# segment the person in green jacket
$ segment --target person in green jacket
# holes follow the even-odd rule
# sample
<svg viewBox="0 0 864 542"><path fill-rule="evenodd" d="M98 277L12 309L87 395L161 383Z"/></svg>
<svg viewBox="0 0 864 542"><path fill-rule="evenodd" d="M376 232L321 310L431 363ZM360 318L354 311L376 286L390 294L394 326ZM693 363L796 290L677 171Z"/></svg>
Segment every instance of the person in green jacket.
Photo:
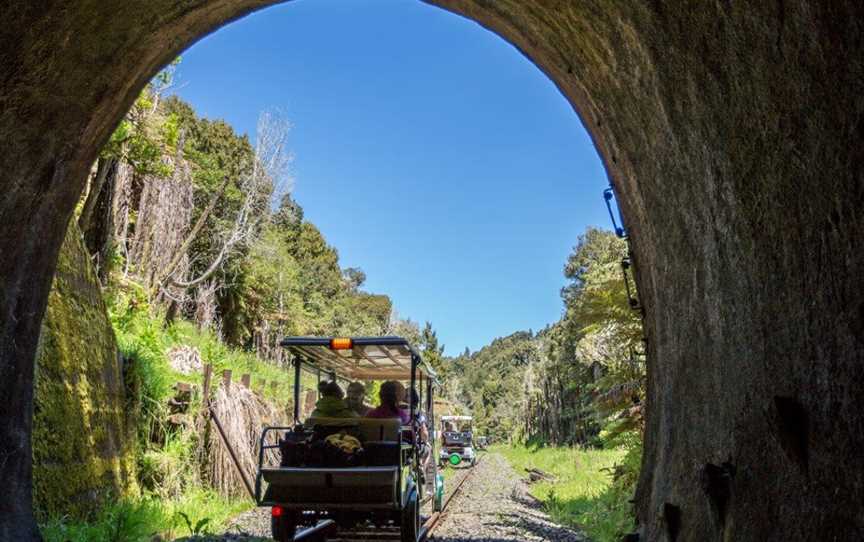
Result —
<svg viewBox="0 0 864 542"><path fill-rule="evenodd" d="M340 418L353 418L358 416L353 410L349 409L344 400L344 393L338 384L334 381L325 384L319 387L321 395L320 399L316 403L315 408L309 417L315 418L317 417Z"/></svg>

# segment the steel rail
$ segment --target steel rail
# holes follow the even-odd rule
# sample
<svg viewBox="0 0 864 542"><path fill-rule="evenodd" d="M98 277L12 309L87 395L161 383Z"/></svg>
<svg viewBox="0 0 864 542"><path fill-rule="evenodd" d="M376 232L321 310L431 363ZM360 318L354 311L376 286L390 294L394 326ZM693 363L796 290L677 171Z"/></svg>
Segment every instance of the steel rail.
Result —
<svg viewBox="0 0 864 542"><path fill-rule="evenodd" d="M442 511L433 513L421 526L418 538L418 542L428 542L435 528L443 517L446 515L448 507L453 498L460 493L467 480L473 476L474 472L474 467L469 472L458 481L455 487L447 496L443 504ZM399 531L390 529L376 532L368 531L361 533L351 533L349 532L337 533L331 542L362 542L374 540L399 540ZM307 540L311 535L321 533L321 529L315 528L315 532L307 534L304 531L302 540ZM300 542L300 533L294 541ZM479 456L475 466L481 462L481 458Z"/></svg>
<svg viewBox="0 0 864 542"><path fill-rule="evenodd" d="M331 520L320 521L317 525L305 529L294 536L294 542L299 542L310 541L319 534L322 534L331 529L336 524Z"/></svg>
<svg viewBox="0 0 864 542"><path fill-rule="evenodd" d="M449 505L451 501L461 490L466 481L473 476L475 467L482 461L482 456L478 458L471 470L459 481L456 487L447 497L443 504L441 511L433 513L421 527L421 532L420 541L423 542L427 540L438 523L447 511Z"/></svg>

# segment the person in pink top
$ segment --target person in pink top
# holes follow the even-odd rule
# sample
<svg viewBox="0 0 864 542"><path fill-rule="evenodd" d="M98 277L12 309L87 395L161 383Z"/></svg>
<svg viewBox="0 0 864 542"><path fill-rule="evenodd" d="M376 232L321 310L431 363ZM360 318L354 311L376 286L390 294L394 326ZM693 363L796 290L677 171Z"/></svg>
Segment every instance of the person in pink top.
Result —
<svg viewBox="0 0 864 542"><path fill-rule="evenodd" d="M404 425L410 423L410 415L407 410L399 408L400 394L400 388L404 389L397 381L386 381L381 386L379 393L380 405L366 413L366 417L371 418L399 418Z"/></svg>

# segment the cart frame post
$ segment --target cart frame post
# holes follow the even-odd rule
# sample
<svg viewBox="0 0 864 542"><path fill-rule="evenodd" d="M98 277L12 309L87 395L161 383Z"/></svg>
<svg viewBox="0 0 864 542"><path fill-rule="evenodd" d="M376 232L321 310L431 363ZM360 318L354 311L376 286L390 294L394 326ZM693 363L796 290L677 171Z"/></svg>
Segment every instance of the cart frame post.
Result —
<svg viewBox="0 0 864 542"><path fill-rule="evenodd" d="M299 357L295 357L293 361L294 363L294 420L295 424L300 423L300 405L299 401L301 372L301 361Z"/></svg>

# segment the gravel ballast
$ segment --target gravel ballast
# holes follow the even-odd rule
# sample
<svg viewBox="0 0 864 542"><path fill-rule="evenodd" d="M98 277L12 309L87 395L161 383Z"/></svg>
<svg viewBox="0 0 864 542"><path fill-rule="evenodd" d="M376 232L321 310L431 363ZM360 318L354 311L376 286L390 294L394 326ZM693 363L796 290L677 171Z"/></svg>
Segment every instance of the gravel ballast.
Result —
<svg viewBox="0 0 864 542"><path fill-rule="evenodd" d="M499 454L489 453L477 465L471 479L464 484L460 493L453 498L433 534L432 540L436 542L524 542L542 541L571 542L588 542L588 538L583 534L553 523L542 509L542 505L528 493L526 484L518 476L506 460Z"/></svg>

